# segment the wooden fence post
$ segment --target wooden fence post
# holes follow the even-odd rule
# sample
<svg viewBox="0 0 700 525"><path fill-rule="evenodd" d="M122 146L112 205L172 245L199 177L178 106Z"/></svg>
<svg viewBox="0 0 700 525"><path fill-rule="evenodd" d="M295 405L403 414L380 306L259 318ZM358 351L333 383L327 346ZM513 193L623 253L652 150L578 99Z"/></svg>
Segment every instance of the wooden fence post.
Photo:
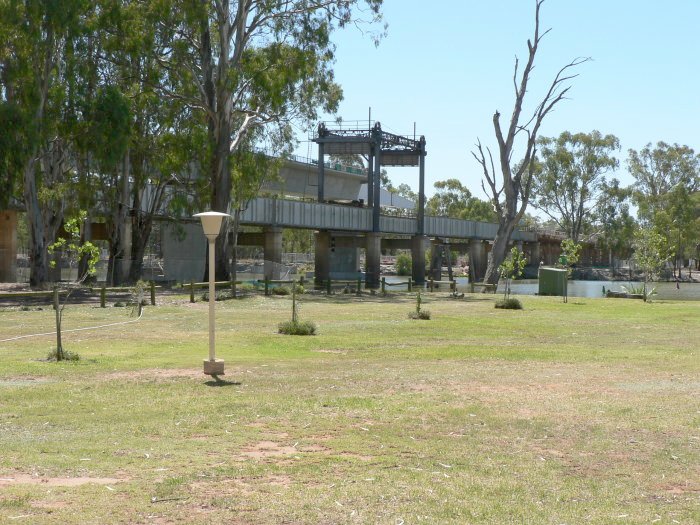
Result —
<svg viewBox="0 0 700 525"><path fill-rule="evenodd" d="M432 278L429 280L430 290L432 293L434 290L434 281Z"/></svg>
<svg viewBox="0 0 700 525"><path fill-rule="evenodd" d="M386 278L384 277L382 277L381 282L381 289L382 295L385 295L386 293Z"/></svg>
<svg viewBox="0 0 700 525"><path fill-rule="evenodd" d="M100 307L105 309L106 305L106 285L101 286L100 295Z"/></svg>
<svg viewBox="0 0 700 525"><path fill-rule="evenodd" d="M190 283L190 303L194 303L195 302L194 291L194 284L192 280Z"/></svg>
<svg viewBox="0 0 700 525"><path fill-rule="evenodd" d="M330 295L331 295L332 288L331 284L331 280L330 277L327 281L327 294Z"/></svg>
<svg viewBox="0 0 700 525"><path fill-rule="evenodd" d="M151 280L150 285L150 286L151 305L154 306L156 305L155 286L155 282Z"/></svg>
<svg viewBox="0 0 700 525"><path fill-rule="evenodd" d="M356 295L360 295L361 293L361 279L362 278L358 277L357 282Z"/></svg>

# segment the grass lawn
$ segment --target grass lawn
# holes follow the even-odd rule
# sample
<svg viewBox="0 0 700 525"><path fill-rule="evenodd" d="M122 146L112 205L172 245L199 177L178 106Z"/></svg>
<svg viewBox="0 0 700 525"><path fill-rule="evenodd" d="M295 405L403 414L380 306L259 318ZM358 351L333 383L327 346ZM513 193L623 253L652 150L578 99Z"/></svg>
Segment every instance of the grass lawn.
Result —
<svg viewBox="0 0 700 525"><path fill-rule="evenodd" d="M700 524L700 302L654 302L571 298L567 305L554 298L522 297L523 311L496 310L494 296L468 295L459 301L437 293L424 295L423 307L433 313L430 321L408 319L415 302L407 293L378 297L345 295L302 297L301 318L317 322L318 336L300 337L277 335L277 324L290 318L290 297L257 297L217 303L217 356L226 359L226 381L218 383L200 373L207 353L207 304L190 305L185 297L146 310L138 323L64 335L64 346L83 357L77 364L42 362L54 342L49 336L0 343L0 523L223 523L246 524L273 523L638 524ZM52 330L53 311L0 310L0 338ZM67 306L64 329L129 319L126 309Z"/></svg>

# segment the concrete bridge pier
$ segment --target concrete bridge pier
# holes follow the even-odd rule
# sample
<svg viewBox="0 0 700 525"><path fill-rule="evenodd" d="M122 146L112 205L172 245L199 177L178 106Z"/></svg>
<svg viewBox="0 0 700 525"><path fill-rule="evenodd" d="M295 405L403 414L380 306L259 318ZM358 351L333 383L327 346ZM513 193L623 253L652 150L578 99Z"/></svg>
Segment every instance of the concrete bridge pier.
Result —
<svg viewBox="0 0 700 525"><path fill-rule="evenodd" d="M16 267L17 253L17 212L8 210L0 212L0 282L15 282L17 277Z"/></svg>
<svg viewBox="0 0 700 525"><path fill-rule="evenodd" d="M315 270L314 281L317 286L324 286L328 279L353 280L358 279L359 265L359 251L364 242L362 235L322 230L315 232Z"/></svg>
<svg viewBox="0 0 700 525"><path fill-rule="evenodd" d="M485 244L481 239L471 239L468 244L468 249L470 269L470 279L472 279L476 282L483 280L486 271L487 263L487 252Z"/></svg>
<svg viewBox="0 0 700 525"><path fill-rule="evenodd" d="M412 280L417 284L421 285L425 283L425 262L426 244L428 240L427 236L423 235L416 235L411 238L412 271Z"/></svg>
<svg viewBox="0 0 700 525"><path fill-rule="evenodd" d="M330 277L330 232L326 230L314 231L315 245L315 259L314 282L317 286L322 286Z"/></svg>
<svg viewBox="0 0 700 525"><path fill-rule="evenodd" d="M539 242L531 242L527 243L529 259L529 265L532 266L539 267L541 259L540 250L540 246Z"/></svg>
<svg viewBox="0 0 700 525"><path fill-rule="evenodd" d="M365 287L369 289L377 289L380 285L380 273L381 251L381 234L374 232L367 232L365 239L366 244L365 271Z"/></svg>
<svg viewBox="0 0 700 525"><path fill-rule="evenodd" d="M278 227L264 227L263 232L264 266L264 279L277 280L281 278L282 258L283 245L282 240L282 228Z"/></svg>

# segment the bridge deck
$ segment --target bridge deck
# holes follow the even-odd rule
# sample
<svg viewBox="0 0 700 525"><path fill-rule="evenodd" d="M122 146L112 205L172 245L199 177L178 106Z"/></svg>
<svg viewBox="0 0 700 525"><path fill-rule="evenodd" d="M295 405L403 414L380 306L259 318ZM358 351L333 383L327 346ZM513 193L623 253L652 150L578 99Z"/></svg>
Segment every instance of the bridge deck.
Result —
<svg viewBox="0 0 700 525"><path fill-rule="evenodd" d="M367 232L372 230L372 209L347 206L267 198L256 198L250 202L249 206L241 215L242 224L309 229ZM438 217L425 216L425 235L438 237L472 239L493 240L498 228L497 224ZM410 235L416 235L418 227L416 218L380 216L380 233ZM533 232L516 230L511 238L516 241L533 242L537 240L537 233Z"/></svg>

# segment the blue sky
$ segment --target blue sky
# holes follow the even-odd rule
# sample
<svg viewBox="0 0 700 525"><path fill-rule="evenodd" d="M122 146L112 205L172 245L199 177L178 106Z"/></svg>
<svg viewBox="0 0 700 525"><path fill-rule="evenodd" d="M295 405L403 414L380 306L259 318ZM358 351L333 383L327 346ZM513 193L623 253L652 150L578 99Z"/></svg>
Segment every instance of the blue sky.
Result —
<svg viewBox="0 0 700 525"><path fill-rule="evenodd" d="M337 46L336 79L343 87L345 96L338 113L345 120L366 120L371 106L373 119L381 121L385 130L412 135L415 121L418 135L425 135L427 143L426 190L431 195L433 182L455 177L461 180L477 196L482 199L480 167L470 154L477 139L496 150L491 118L497 108L502 114L502 124L509 118L513 105L512 73L515 55L524 61L527 53L526 42L534 30L534 0L419 0L385 0L384 17L389 26L386 38L375 48L370 37L353 27L334 34ZM539 134L552 137L563 131L613 133L621 140L620 167L616 175L625 183L631 183L625 164L628 148L638 149L661 140L689 145L699 152L700 94L700 0L546 0L541 11L541 27L552 31L542 41L526 100L526 111L538 103L558 69L576 57L592 57L592 61L580 66L569 95L545 121ZM405 182L418 189L418 168L390 169L393 183ZM296 153L317 157L316 145L301 142ZM306 133L300 130L299 139L306 140Z"/></svg>

